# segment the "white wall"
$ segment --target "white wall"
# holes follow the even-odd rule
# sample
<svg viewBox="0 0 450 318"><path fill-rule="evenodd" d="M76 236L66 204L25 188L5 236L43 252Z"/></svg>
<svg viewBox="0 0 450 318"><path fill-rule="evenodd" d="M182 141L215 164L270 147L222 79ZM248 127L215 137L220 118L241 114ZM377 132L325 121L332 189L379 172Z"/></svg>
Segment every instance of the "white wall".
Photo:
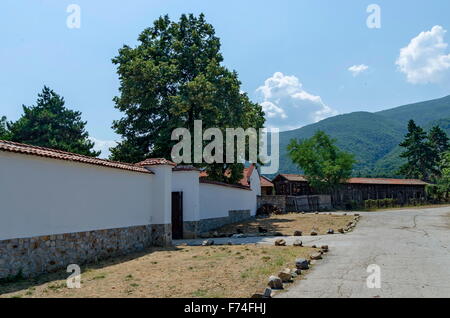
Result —
<svg viewBox="0 0 450 318"><path fill-rule="evenodd" d="M205 219L223 217L227 217L230 210L250 210L252 216L256 215L257 205L257 196L261 195L261 190L259 174L255 167L250 177L250 190L248 190L220 185L204 183L200 183L200 219Z"/></svg>
<svg viewBox="0 0 450 318"><path fill-rule="evenodd" d="M250 210L252 215L254 215L256 211L256 195L254 191L206 183L200 183L200 215L201 219L205 219L223 217L227 217L230 210Z"/></svg>
<svg viewBox="0 0 450 318"><path fill-rule="evenodd" d="M155 173L152 177L153 185L151 192L154 199L152 203L152 214L150 220L150 224L171 224L171 205L172 175L172 166L168 165L156 165L154 166L148 167L151 171Z"/></svg>
<svg viewBox="0 0 450 318"><path fill-rule="evenodd" d="M172 166L156 166L148 167L156 174L149 174L35 156L0 151L0 240L45 235L58 234L152 224L171 224L171 191L183 191L183 221L191 221L228 216L229 210L250 210L252 215L256 214L257 203L256 196L260 194L259 175L255 168L250 180L252 190L248 190L212 184L199 183L199 171L172 171Z"/></svg>
<svg viewBox="0 0 450 318"><path fill-rule="evenodd" d="M172 192L183 192L183 221L197 221L200 219L199 194L199 171L173 171L172 182Z"/></svg>
<svg viewBox="0 0 450 318"><path fill-rule="evenodd" d="M132 226L150 224L153 203L152 194L154 175L85 164L0 151L0 240L5 239L36 236Z"/></svg>

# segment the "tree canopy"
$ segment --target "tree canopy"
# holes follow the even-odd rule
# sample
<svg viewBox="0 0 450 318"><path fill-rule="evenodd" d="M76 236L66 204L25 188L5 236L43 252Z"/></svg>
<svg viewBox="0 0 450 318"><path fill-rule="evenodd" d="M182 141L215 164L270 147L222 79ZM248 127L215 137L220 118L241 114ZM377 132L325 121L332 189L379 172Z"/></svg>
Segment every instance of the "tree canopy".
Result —
<svg viewBox="0 0 450 318"><path fill-rule="evenodd" d="M1 118L0 116L0 139L4 139L2 140L8 139L7 132L8 134L7 124L7 120L6 116L2 116Z"/></svg>
<svg viewBox="0 0 450 318"><path fill-rule="evenodd" d="M351 175L352 169L355 162L353 155L340 150L335 144L335 140L330 138L324 131L318 131L311 138L300 140L292 139L288 147L289 156L298 167L303 170L307 179L312 187L318 190L329 191L333 191L341 182L345 182Z"/></svg>
<svg viewBox="0 0 450 318"><path fill-rule="evenodd" d="M8 140L38 146L51 148L95 157L101 153L93 150L94 144L89 138L88 132L85 130L86 122L81 120L81 112L71 110L66 108L64 98L60 96L48 87L44 86L43 90L39 95L35 106L27 106L23 105L24 114L15 122L7 122L8 134Z"/></svg>
<svg viewBox="0 0 450 318"><path fill-rule="evenodd" d="M440 165L442 161L444 155L449 149L449 139L445 131L441 129L437 124L431 128L428 134L428 140L431 150L431 159L433 163L432 169L433 175L434 173L434 178L439 178L441 175L441 167Z"/></svg>
<svg viewBox="0 0 450 318"><path fill-rule="evenodd" d="M441 173L440 163L442 159L442 155L449 149L449 139L446 134L438 125L431 128L428 134L411 119L408 124L408 132L405 137L404 141L399 145L406 150L400 154L400 157L405 158L407 161L400 169L399 173L410 178L416 178L431 181L436 181L436 179L440 177Z"/></svg>
<svg viewBox="0 0 450 318"><path fill-rule="evenodd" d="M178 22L171 21L167 15L156 20L152 26L144 30L138 37L139 44L133 48L126 45L121 48L118 55L112 61L117 67L120 83L120 96L114 97L115 107L125 114L122 118L113 122L113 128L123 139L118 145L111 149L111 159L134 163L149 157L159 157L170 158L172 146L178 141L171 141L171 133L176 128L186 128L193 134L194 120L203 120L203 129L215 127L223 130L228 127L246 129L250 127L257 129L264 126L264 114L260 105L251 102L246 94L241 92L237 73L221 65L223 58L220 52L220 42L212 25L207 23L203 14L197 17L192 15L182 15ZM242 169L241 164L204 164L212 178L233 182L240 178L239 174Z"/></svg>
<svg viewBox="0 0 450 318"><path fill-rule="evenodd" d="M438 187L440 188L440 192L443 193L445 197L448 197L448 193L450 192L450 152L448 151L442 155L440 166L442 170L441 171L441 177L438 181Z"/></svg>

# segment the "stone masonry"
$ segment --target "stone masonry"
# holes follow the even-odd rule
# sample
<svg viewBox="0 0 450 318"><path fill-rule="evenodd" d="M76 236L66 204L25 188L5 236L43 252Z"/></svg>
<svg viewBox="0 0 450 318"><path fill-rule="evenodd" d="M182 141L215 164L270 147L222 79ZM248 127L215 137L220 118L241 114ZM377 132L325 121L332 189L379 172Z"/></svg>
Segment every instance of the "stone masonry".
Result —
<svg viewBox="0 0 450 318"><path fill-rule="evenodd" d="M252 218L250 210L231 210L228 212L229 216L215 218L203 219L199 221L187 221L183 222L183 234L184 238L196 238L200 234L212 230L216 229L228 224L244 221Z"/></svg>
<svg viewBox="0 0 450 318"><path fill-rule="evenodd" d="M130 227L51 235L4 240L0 241L0 278L15 276L20 272L26 277L34 276L41 273L50 272L65 268L69 264L76 264L80 265L113 256L122 255L142 250L150 245L157 245L166 239L167 231L155 230L152 225Z"/></svg>
<svg viewBox="0 0 450 318"><path fill-rule="evenodd" d="M172 225L170 224L152 224L154 225L150 225L151 230L152 244L154 246L161 246L159 247L170 246L172 243Z"/></svg>

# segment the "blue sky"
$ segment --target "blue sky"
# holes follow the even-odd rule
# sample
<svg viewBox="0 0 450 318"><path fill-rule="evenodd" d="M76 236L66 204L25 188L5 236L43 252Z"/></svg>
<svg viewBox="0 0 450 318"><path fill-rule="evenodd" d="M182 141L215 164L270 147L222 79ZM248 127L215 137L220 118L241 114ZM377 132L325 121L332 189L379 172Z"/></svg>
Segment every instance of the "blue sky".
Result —
<svg viewBox="0 0 450 318"><path fill-rule="evenodd" d="M103 148L119 137L110 129L113 119L120 119L121 113L114 109L112 99L117 93L119 82L111 60L123 44L135 45L138 34L162 14L169 14L172 19L178 19L181 13L205 13L208 22L214 25L217 34L221 39L225 65L239 73L243 91L247 92L252 99L263 104L268 114L268 125L285 129L295 128L329 116L361 110L375 111L413 102L442 97L450 94L450 49L446 45L450 40L449 0L418 1L408 0L354 0L338 1L332 0L246 1L168 0L162 1L144 0L118 1L52 0L43 1L3 0L0 5L0 27L2 35L0 43L0 114L13 121L22 114L21 104L32 105L44 84L49 86L64 97L69 108L80 110L87 121L89 134L97 140L105 141ZM69 29L66 24L67 8L70 4L77 4L81 9L81 28ZM366 22L369 15L366 10L370 4L377 4L381 9L381 29L368 29Z"/></svg>

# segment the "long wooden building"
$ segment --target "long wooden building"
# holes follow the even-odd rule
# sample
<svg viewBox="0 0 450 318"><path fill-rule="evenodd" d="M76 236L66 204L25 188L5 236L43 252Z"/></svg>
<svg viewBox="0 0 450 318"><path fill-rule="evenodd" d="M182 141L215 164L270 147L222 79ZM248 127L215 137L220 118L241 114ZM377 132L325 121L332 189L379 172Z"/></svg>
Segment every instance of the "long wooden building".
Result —
<svg viewBox="0 0 450 318"><path fill-rule="evenodd" d="M343 203L353 201L358 202L362 202L366 200L394 199L400 204L404 204L413 199L422 199L426 197L425 187L427 183L423 181L415 179L400 179L378 178L350 178L347 182L342 184L337 192L333 194L334 201L338 203ZM293 174L280 174L271 181L274 185L276 195L282 195L295 196L321 194L314 190L309 184L305 176Z"/></svg>

